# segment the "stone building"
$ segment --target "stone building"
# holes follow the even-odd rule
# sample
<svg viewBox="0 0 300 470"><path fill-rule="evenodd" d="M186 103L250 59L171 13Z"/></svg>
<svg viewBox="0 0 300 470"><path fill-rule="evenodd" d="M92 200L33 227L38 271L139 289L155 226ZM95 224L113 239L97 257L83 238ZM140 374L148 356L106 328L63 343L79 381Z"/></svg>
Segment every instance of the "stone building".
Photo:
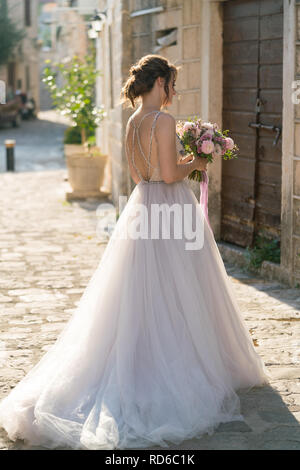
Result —
<svg viewBox="0 0 300 470"><path fill-rule="evenodd" d="M145 54L158 53L182 67L177 80L177 89L180 95L169 109L176 119L184 119L195 115L219 124L222 129L228 129L240 148L239 159L230 161L216 160L209 168L209 215L216 239L242 247L250 246L261 229L270 237L281 241L281 264L266 263L266 274L294 286L300 283L300 108L298 90L300 86L300 0L99 0L98 7L107 14L97 41L98 53L98 65L104 73L97 85L98 101L104 105L108 115L98 131L97 137L100 148L109 155L113 200L117 205L119 195L130 195L134 185L128 170L124 145L125 127L132 110L119 104L120 92L132 64ZM199 185L190 181L195 194L199 199Z"/></svg>
<svg viewBox="0 0 300 470"><path fill-rule="evenodd" d="M25 0L21 2L18 0L8 0L7 4L9 16L19 29L25 29L26 35L16 48L12 56L7 64L0 67L0 79L4 81L7 88L13 92L20 90L27 93L28 97L33 97L39 110L39 53L38 30L38 12L39 0Z"/></svg>
<svg viewBox="0 0 300 470"><path fill-rule="evenodd" d="M63 0L50 1L44 0L40 10L39 20L40 30L39 34L43 42L40 53L40 76L41 86L40 90L41 110L45 110L52 107L52 100L47 87L42 81L44 70L47 65L45 61L58 62L76 56L83 60L87 53L88 47L87 22L84 17L85 11L90 14L92 11L91 6L81 13L75 9L75 2ZM98 0L93 0L95 5Z"/></svg>
<svg viewBox="0 0 300 470"><path fill-rule="evenodd" d="M56 7L53 11L54 30L53 37L53 49L55 52L55 60L59 61L67 57L72 57L75 55L82 59L85 57L88 47L87 24L84 16L85 10L77 10L76 6L78 2L72 2L64 0L56 0ZM90 15L92 11L90 6L86 11ZM94 4L96 4L96 0L94 0Z"/></svg>

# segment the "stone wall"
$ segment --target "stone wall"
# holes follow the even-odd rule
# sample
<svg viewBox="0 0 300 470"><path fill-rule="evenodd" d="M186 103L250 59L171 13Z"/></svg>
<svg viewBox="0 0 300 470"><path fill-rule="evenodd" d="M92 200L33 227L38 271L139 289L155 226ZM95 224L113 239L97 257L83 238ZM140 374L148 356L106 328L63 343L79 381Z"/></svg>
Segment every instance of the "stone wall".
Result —
<svg viewBox="0 0 300 470"><path fill-rule="evenodd" d="M84 60L85 55L87 54L88 46L88 39L86 29L84 22L84 17L76 11L60 11L57 9L54 13L54 21L58 22L54 24L54 34L52 47L55 52L55 60L59 62L67 57L71 58L76 55L79 59ZM56 24L61 26L62 28L61 32L58 38L56 38Z"/></svg>
<svg viewBox="0 0 300 470"><path fill-rule="evenodd" d="M291 187L293 188L293 211L292 209L293 217L293 238L292 245L293 261L292 268L294 272L294 282L300 284L300 0L297 0L295 6L296 29L294 38L295 44L295 67L294 78L297 82L297 87L298 91L297 95L299 103L294 105L294 112L293 116L294 120L295 144L295 149L293 153L293 175Z"/></svg>
<svg viewBox="0 0 300 470"><path fill-rule="evenodd" d="M119 196L128 195L128 173L126 157L123 143L125 131L122 105L120 101L120 92L122 87L125 74L130 66L131 62L130 45L128 42L128 13L127 0L100 0L98 6L100 11L107 10L107 18L102 27L99 37L96 41L97 49L98 65L103 74L97 81L97 105L103 105L107 114L97 131L97 144L103 153L107 154L109 157L105 173L105 177L103 186L107 190L111 191L114 204L118 206Z"/></svg>
<svg viewBox="0 0 300 470"><path fill-rule="evenodd" d="M283 66L283 131L282 135L283 139L282 148L282 203L281 226L281 276L284 281L293 286L300 284L300 226L299 222L300 212L300 104L295 104L292 99L293 89L293 83L300 79L300 69L299 65L300 49L300 0L284 0L284 43ZM300 89L300 80L298 84L298 89ZM298 96L300 99L300 92Z"/></svg>

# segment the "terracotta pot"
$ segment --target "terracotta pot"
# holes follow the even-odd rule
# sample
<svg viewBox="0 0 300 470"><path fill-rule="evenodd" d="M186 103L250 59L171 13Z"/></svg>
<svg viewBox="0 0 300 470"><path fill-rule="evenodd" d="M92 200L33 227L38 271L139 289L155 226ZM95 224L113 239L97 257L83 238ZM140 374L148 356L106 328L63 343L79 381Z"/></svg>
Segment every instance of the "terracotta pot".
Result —
<svg viewBox="0 0 300 470"><path fill-rule="evenodd" d="M74 192L81 194L87 193L87 198L90 193L95 193L99 192L102 185L105 166L107 161L107 155L101 154L99 149L96 146L89 151L86 148L79 144L65 144L65 154L68 171L68 177L70 185Z"/></svg>
<svg viewBox="0 0 300 470"><path fill-rule="evenodd" d="M78 154L82 154L81 155L85 154L85 147L81 144L64 144L64 153L66 157L70 155Z"/></svg>

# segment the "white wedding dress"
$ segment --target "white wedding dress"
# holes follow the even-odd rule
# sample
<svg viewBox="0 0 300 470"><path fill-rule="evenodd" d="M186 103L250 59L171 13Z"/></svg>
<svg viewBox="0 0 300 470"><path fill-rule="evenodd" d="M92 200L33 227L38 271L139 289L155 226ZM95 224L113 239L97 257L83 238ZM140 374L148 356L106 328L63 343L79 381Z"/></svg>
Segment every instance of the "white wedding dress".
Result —
<svg viewBox="0 0 300 470"><path fill-rule="evenodd" d="M251 388L269 383L270 376L261 358L256 352L246 325L242 317L215 240L198 202L186 179L169 184L162 180L156 153L151 154L153 132L161 112L157 112L153 119L152 112L144 115L138 127L130 117L127 128L126 151L131 146L132 162L141 179L132 192L119 218L98 266L88 284L75 311L54 344L34 367L0 403L0 425L6 430L10 440L23 439L30 445L49 448L64 447L79 449L113 449L144 448L156 445L164 447L207 433L212 434L220 423L243 419L237 390ZM125 232L135 218L135 208L141 204L150 211L151 204L166 204L171 206L175 203L182 207L189 203L193 209L192 218L200 217L203 222L203 245L201 249L186 249L186 238L162 238L151 239L115 236ZM174 136L177 143L177 159L181 158L180 140ZM140 139L140 126L143 121L144 139ZM147 158L144 151L146 147L151 149ZM146 163L148 179L143 174ZM134 161L134 151L139 157Z"/></svg>

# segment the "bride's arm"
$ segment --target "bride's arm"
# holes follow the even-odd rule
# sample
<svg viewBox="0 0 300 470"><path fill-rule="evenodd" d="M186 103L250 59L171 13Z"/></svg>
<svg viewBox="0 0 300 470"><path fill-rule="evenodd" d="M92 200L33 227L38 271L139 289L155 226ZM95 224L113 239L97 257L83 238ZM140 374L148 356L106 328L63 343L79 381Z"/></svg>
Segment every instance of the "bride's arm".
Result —
<svg viewBox="0 0 300 470"><path fill-rule="evenodd" d="M158 154L161 176L166 183L171 183L182 180L194 170L199 168L202 165L206 165L205 159L201 159L195 158L191 161L181 163L177 162L176 133L176 121L172 115L165 113L161 113L157 120L157 124L155 128L155 136L158 148ZM199 161L203 160L203 162Z"/></svg>

